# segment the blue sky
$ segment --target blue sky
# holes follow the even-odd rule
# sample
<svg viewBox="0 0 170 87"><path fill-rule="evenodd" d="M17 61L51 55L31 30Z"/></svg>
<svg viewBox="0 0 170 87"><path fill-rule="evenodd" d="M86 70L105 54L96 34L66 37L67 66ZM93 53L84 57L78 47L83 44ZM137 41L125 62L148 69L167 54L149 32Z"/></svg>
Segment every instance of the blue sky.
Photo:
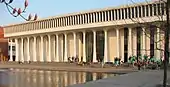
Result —
<svg viewBox="0 0 170 87"><path fill-rule="evenodd" d="M39 18L43 18L63 14L75 12L84 11L94 9L109 7L119 6L121 5L133 3L130 1L132 0L32 0L28 0L29 4L28 8L27 8L25 16L29 14L30 13L35 14L33 13L37 13ZM0 3L0 25L7 25L12 23L16 23L24 21L23 19L19 17L17 18L12 17L8 12L5 6L5 5ZM24 0L14 0L14 3L13 1L12 6L17 7L23 7ZM133 0L132 1L137 2L142 2L146 0Z"/></svg>

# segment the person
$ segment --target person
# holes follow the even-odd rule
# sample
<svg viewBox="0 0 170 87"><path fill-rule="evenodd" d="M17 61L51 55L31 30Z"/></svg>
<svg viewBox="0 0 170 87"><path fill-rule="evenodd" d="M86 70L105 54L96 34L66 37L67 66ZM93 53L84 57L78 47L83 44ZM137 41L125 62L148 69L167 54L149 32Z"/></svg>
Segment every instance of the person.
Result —
<svg viewBox="0 0 170 87"><path fill-rule="evenodd" d="M115 66L118 66L118 57L115 57L114 62L115 62Z"/></svg>
<svg viewBox="0 0 170 87"><path fill-rule="evenodd" d="M128 61L129 64L132 64L131 60L131 56L129 56Z"/></svg>
<svg viewBox="0 0 170 87"><path fill-rule="evenodd" d="M75 62L79 62L79 59L77 55L75 58Z"/></svg>
<svg viewBox="0 0 170 87"><path fill-rule="evenodd" d="M133 57L132 55L131 62L134 68L135 60L136 62L136 57L134 55Z"/></svg>
<svg viewBox="0 0 170 87"><path fill-rule="evenodd" d="M73 56L72 58L72 62L76 62L74 61L75 59Z"/></svg>
<svg viewBox="0 0 170 87"><path fill-rule="evenodd" d="M160 69L160 68L162 64L162 63L161 59L158 59L157 61L157 65L159 69Z"/></svg>
<svg viewBox="0 0 170 87"><path fill-rule="evenodd" d="M68 62L71 63L71 60L69 56L68 58Z"/></svg>

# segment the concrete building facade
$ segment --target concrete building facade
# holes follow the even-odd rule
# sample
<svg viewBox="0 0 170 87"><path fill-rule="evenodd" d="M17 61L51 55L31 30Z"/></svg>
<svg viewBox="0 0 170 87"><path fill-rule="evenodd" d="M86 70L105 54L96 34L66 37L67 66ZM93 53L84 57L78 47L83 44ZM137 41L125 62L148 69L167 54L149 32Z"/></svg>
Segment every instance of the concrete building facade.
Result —
<svg viewBox="0 0 170 87"><path fill-rule="evenodd" d="M9 38L9 42L15 42L16 48L16 57L15 61L23 61L44 62L67 62L69 57L74 57L78 56L79 60L82 60L88 62L97 62L99 58L105 62L113 62L115 57L121 58L122 61L127 62L129 56L135 55L147 55L154 56L160 59L163 53L155 48L164 49L163 42L163 30L160 24L156 24L155 22L164 21L166 16L164 8L166 3L160 2L150 2L148 3L140 3L131 5L109 8L80 12L63 15L52 17L31 22L27 22L15 24L4 26L5 37ZM14 61L11 57L10 59L12 61Z"/></svg>

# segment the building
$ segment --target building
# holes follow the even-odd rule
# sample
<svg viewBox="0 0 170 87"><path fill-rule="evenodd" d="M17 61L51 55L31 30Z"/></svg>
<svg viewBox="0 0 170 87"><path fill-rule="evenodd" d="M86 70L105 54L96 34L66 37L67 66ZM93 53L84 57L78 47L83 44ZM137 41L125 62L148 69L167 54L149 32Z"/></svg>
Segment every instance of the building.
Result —
<svg viewBox="0 0 170 87"><path fill-rule="evenodd" d="M163 29L162 25L165 20L166 15L164 10L165 4L164 2L151 2L147 3L141 3L116 7L107 8L95 10L81 12L73 13L51 17L44 19L40 19L36 21L30 22L26 22L17 24L13 24L4 26L5 37L9 39L10 42L15 42L16 48L16 61L22 61L45 62L68 62L68 57L77 56L84 61L89 62L98 62L97 58L105 61L103 62L113 62L115 57L119 57L122 61L127 62L129 56L135 55L142 55L146 54L147 55L154 56L157 58L161 58L162 55L160 50L158 50L155 48L163 49ZM155 43L158 41L160 43ZM12 61L12 58L9 59Z"/></svg>
<svg viewBox="0 0 170 87"><path fill-rule="evenodd" d="M8 61L8 39L6 38L4 38L4 32L3 27L0 26L0 61Z"/></svg>

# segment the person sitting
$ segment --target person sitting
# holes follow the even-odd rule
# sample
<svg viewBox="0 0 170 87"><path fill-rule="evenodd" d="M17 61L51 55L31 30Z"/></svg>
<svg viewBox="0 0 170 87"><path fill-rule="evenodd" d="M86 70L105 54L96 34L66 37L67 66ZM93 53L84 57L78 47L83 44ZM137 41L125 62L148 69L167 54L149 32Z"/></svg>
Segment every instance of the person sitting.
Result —
<svg viewBox="0 0 170 87"><path fill-rule="evenodd" d="M29 60L28 63L29 64L32 62Z"/></svg>
<svg viewBox="0 0 170 87"><path fill-rule="evenodd" d="M72 62L76 62L74 61L75 59L73 56L72 58Z"/></svg>
<svg viewBox="0 0 170 87"><path fill-rule="evenodd" d="M119 62L118 57L115 57L114 63L116 67L117 65L118 67L118 60Z"/></svg>
<svg viewBox="0 0 170 87"><path fill-rule="evenodd" d="M79 58L77 57L75 57L75 61L76 63L79 62Z"/></svg>
<svg viewBox="0 0 170 87"><path fill-rule="evenodd" d="M68 62L71 63L72 61L71 62L71 57L68 57Z"/></svg>

